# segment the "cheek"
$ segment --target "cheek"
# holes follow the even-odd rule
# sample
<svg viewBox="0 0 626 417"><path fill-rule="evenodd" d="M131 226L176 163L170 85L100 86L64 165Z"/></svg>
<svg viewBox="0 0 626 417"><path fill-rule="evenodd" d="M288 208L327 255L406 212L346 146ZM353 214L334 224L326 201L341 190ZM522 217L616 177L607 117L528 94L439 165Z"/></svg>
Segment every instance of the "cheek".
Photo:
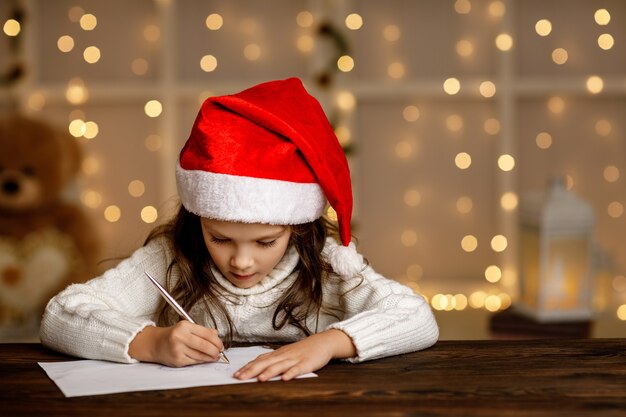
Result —
<svg viewBox="0 0 626 417"><path fill-rule="evenodd" d="M214 261L216 261L217 249L214 244L212 244L209 237L208 238L202 229L203 240L208 253Z"/></svg>
<svg viewBox="0 0 626 417"><path fill-rule="evenodd" d="M205 241L205 245L210 256L214 263L218 265L222 263L222 259L225 257L223 248L218 247L215 245L209 243Z"/></svg>
<svg viewBox="0 0 626 417"><path fill-rule="evenodd" d="M268 256L268 261L272 263L272 267L276 266L281 259L282 259L285 254L287 250L288 245L288 241L284 243L277 245L277 247L273 249L271 256Z"/></svg>
<svg viewBox="0 0 626 417"><path fill-rule="evenodd" d="M221 262L224 257L223 251L224 253L224 251L219 248L213 246L208 248L209 253L215 262Z"/></svg>

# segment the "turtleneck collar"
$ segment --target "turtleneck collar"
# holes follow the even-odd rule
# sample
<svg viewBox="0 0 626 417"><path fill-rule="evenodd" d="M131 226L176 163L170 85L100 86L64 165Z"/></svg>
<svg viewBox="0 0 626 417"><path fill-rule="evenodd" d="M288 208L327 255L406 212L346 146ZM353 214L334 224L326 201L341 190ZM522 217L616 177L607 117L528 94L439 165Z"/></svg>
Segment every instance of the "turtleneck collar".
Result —
<svg viewBox="0 0 626 417"><path fill-rule="evenodd" d="M259 282L250 288L238 288L225 278L217 268L213 265L211 269L218 283L229 293L240 296L244 296L264 293L282 283L290 285L296 275L291 276L299 260L299 256L294 246L290 245L282 258L271 272Z"/></svg>

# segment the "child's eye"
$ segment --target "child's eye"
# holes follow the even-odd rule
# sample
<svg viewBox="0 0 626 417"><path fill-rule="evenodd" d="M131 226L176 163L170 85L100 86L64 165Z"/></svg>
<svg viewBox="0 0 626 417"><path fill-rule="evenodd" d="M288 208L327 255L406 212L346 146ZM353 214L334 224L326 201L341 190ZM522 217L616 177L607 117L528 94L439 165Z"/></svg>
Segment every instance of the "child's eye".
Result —
<svg viewBox="0 0 626 417"><path fill-rule="evenodd" d="M229 242L229 239L223 239L211 236L211 242L217 244L225 244Z"/></svg>
<svg viewBox="0 0 626 417"><path fill-rule="evenodd" d="M257 243L261 246L265 248L267 248L271 247L275 245L277 241L275 240L273 240L268 242L258 241Z"/></svg>

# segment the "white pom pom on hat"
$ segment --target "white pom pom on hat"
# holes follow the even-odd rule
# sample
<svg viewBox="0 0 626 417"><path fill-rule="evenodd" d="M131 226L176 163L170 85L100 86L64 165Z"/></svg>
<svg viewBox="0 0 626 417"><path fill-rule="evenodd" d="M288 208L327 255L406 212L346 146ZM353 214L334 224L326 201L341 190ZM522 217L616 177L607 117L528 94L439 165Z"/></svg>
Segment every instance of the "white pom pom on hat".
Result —
<svg viewBox="0 0 626 417"><path fill-rule="evenodd" d="M349 167L344 153L318 101L307 92L299 78L290 78L260 84L236 94L208 98L202 105L192 128L189 138L181 151L176 170L177 185L182 204L189 211L203 217L229 221L274 224L300 224L315 220L323 214L327 199L336 212L342 246L337 247L329 261L337 273L350 276L362 269L363 260L351 242L350 226L353 201Z"/></svg>
<svg viewBox="0 0 626 417"><path fill-rule="evenodd" d="M362 272L364 265L364 260L362 255L357 252L354 242L350 242L348 246L337 245L330 248L327 253L328 260L336 273L342 276L351 277L357 275Z"/></svg>

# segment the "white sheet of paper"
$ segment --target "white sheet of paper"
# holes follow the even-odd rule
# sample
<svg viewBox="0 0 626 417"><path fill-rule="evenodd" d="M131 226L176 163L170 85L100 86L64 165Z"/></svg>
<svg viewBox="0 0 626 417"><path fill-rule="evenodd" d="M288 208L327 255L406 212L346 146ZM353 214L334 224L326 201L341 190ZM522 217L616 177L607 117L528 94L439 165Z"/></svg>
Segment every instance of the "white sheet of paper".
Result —
<svg viewBox="0 0 626 417"><path fill-rule="evenodd" d="M267 348L258 346L253 347L231 348L225 352L231 364L220 362L195 365L182 368L173 368L157 364L145 363L125 364L95 360L82 360L62 362L38 362L41 366L66 397L109 394L125 392L181 388L216 385L220 385L256 382L256 378L244 381L233 378L232 374L241 367L261 354L272 350ZM314 372L297 377L302 378L317 377Z"/></svg>

